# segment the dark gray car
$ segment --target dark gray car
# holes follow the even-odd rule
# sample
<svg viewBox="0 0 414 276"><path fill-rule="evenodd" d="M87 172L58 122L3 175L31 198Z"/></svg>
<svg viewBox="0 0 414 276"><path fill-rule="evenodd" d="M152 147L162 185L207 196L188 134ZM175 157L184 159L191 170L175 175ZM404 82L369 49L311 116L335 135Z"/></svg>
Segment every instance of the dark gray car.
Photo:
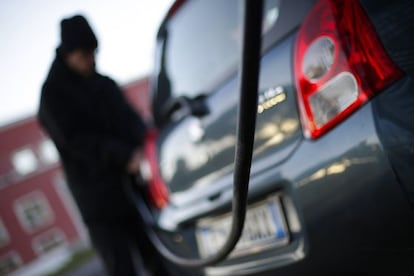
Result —
<svg viewBox="0 0 414 276"><path fill-rule="evenodd" d="M247 215L243 234L236 248L226 261L200 270L180 268L180 274L237 275L246 274L303 275L345 272L387 271L394 274L411 270L414 259L414 113L414 5L412 1L334 0L265 0L264 4L258 109ZM148 165L142 174L149 182L149 208L160 238L176 254L191 257L207 257L215 253L223 243L229 231L232 190L238 97L238 78L237 69L242 32L239 18L240 2L236 0L210 1L175 1L159 29L155 71L153 77L153 112L159 135L150 134L147 150Z"/></svg>

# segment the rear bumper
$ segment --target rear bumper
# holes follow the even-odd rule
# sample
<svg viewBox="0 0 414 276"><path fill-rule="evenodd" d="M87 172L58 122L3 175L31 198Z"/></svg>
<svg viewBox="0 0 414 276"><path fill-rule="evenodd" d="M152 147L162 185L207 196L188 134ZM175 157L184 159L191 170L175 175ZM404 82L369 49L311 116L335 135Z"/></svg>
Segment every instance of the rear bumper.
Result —
<svg viewBox="0 0 414 276"><path fill-rule="evenodd" d="M396 128L384 127L395 121L395 116L383 114L381 108L391 96L402 89L408 93L413 81L405 79L392 86L334 129L316 141L304 140L299 144L295 151L284 163L269 169L251 178L250 196L258 200L278 191L282 196L291 235L290 244L284 247L272 249L229 260L213 267L205 268L204 273L211 275L237 275L267 273L281 275L307 275L324 272L387 271L407 271L414 257L414 210L408 199L405 186L409 183L414 183L414 152L395 151L402 139L393 139L391 144L388 137L399 137L404 134L400 123ZM196 256L197 251L192 223L185 231L163 236L167 244L183 255ZM220 202L231 202L231 190L221 195ZM405 134L406 141L412 146L414 140ZM404 131L413 135L414 131L405 125ZM396 160L404 165L397 165Z"/></svg>
<svg viewBox="0 0 414 276"><path fill-rule="evenodd" d="M232 275L249 274L261 271L273 271L281 275L307 275L313 272L343 272L366 271L406 271L414 256L414 238L411 234L414 230L414 211L407 199L407 195L403 190L389 161L390 150L383 147L384 136L391 134L384 131L377 132L377 120L374 116L377 112L377 101L383 101L389 93L395 93L395 89L401 89L400 82L368 104L336 128L316 141L304 140L288 161L268 173L268 180L272 179L275 187L279 186L283 190L286 197L292 199L293 205L285 209L294 208L298 215L300 226L292 230L292 240L290 245L285 248L266 252L256 256L252 255L236 262L236 260L205 270L210 274ZM405 165L414 171L414 162ZM400 133L391 133L398 137Z"/></svg>
<svg viewBox="0 0 414 276"><path fill-rule="evenodd" d="M304 140L289 160L275 170L274 179L285 183L286 195L291 197L297 210L302 228L293 237L292 243L297 240L297 247L291 251L303 249L303 260L297 262L292 257L292 264L277 270L277 260L282 254L276 250L259 259L269 258L267 264L261 264L255 271L249 270L245 261L238 271L236 266L227 274L240 274L256 272L260 270L274 270L280 275L295 273L326 272L379 271L406 271L414 256L414 211L407 199L406 186L413 183L414 159L413 152L400 150L413 143L414 139L408 139L407 133L414 134L407 124L394 122L398 112L400 118L414 118L400 109L394 108L393 114L380 114L379 106L392 106L390 99L395 99L397 91L401 94L414 91L411 87L412 80L406 79L394 85L339 126L317 141ZM254 268L256 260L250 255L250 268ZM392 139L393 143L388 142L392 136L401 139ZM385 128L391 124L400 127Z"/></svg>

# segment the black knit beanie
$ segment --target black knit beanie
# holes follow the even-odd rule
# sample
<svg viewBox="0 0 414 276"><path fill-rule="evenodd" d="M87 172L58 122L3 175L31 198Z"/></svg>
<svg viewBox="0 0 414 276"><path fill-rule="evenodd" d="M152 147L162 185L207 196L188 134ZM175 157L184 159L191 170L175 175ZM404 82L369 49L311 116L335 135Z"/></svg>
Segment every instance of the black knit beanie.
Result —
<svg viewBox="0 0 414 276"><path fill-rule="evenodd" d="M97 48L98 44L97 39L86 19L81 15L75 15L75 16L68 18L63 19L61 22L61 43L58 50L62 53L68 53L74 50L80 49L85 50L93 50Z"/></svg>

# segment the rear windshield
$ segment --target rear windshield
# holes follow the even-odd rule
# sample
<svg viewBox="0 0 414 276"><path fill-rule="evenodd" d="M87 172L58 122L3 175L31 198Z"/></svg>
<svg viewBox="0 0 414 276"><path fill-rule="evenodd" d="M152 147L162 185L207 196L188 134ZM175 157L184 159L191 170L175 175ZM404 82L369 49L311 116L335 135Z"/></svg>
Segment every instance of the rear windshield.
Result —
<svg viewBox="0 0 414 276"><path fill-rule="evenodd" d="M199 0L187 1L170 20L167 27L168 38L166 42L165 63L165 70L171 85L171 91L174 96L182 95L191 96L208 93L225 78L235 72L240 54L241 32L241 1L235 0L211 0L207 1ZM274 26L279 14L279 0L266 0L263 23L263 32L267 32Z"/></svg>

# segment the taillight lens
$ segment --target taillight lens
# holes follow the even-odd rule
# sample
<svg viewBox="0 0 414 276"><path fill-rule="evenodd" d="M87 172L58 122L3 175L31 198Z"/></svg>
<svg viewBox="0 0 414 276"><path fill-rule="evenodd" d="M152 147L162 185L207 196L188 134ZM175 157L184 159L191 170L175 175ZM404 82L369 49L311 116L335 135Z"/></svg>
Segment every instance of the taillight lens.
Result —
<svg viewBox="0 0 414 276"><path fill-rule="evenodd" d="M306 137L315 139L342 121L369 99L403 75L402 71L393 63L386 53L378 37L365 12L356 0L321 0L314 7L303 23L297 37L295 52L295 78L302 123Z"/></svg>
<svg viewBox="0 0 414 276"><path fill-rule="evenodd" d="M174 15L181 7L186 1L184 0L176 0L170 8L167 13L167 17L170 18L174 16Z"/></svg>
<svg viewBox="0 0 414 276"><path fill-rule="evenodd" d="M160 209L164 207L168 204L169 198L169 192L159 172L156 143L157 137L157 131L154 129L152 129L147 132L145 141L144 152L145 157L142 161L141 166L141 174L144 180L148 182L148 194L149 198L153 204L156 208Z"/></svg>

